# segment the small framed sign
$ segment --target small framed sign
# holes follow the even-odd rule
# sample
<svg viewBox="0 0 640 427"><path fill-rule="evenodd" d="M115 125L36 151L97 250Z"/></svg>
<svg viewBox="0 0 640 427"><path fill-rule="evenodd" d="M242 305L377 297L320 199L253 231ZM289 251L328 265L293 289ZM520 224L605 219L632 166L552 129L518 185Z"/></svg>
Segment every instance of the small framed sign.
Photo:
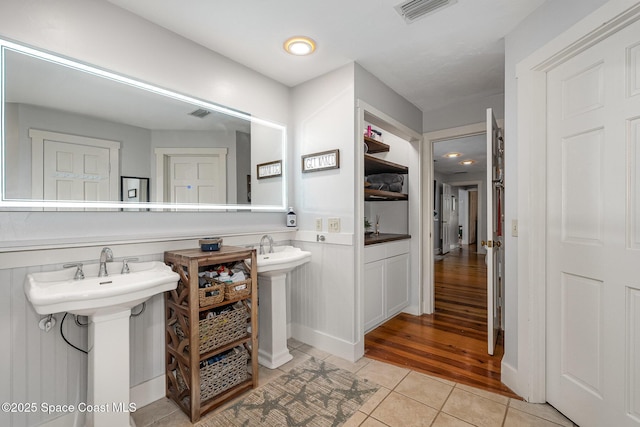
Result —
<svg viewBox="0 0 640 427"><path fill-rule="evenodd" d="M302 172L312 172L331 169L336 169L340 167L339 150L337 149L302 156Z"/></svg>
<svg viewBox="0 0 640 427"><path fill-rule="evenodd" d="M268 178L277 177L282 175L282 163L281 159L276 161L261 164L257 164L257 178L260 179Z"/></svg>

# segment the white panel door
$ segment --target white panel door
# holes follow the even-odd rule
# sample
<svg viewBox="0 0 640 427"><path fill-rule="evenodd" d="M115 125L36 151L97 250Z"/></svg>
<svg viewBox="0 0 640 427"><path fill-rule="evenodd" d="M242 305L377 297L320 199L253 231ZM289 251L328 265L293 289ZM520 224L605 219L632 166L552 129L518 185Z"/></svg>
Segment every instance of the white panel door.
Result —
<svg viewBox="0 0 640 427"><path fill-rule="evenodd" d="M169 156L169 203L191 203L226 204L226 156Z"/></svg>
<svg viewBox="0 0 640 427"><path fill-rule="evenodd" d="M547 401L581 426L640 426L640 261L640 181L638 173L640 160L640 23L636 23L574 57L547 74L548 119L547 126L547 302Z"/></svg>
<svg viewBox="0 0 640 427"><path fill-rule="evenodd" d="M441 231L442 243L442 248L441 253L444 254L448 253L450 250L450 232L449 228L451 212L451 187L449 184L443 183L442 197L441 208L442 227Z"/></svg>
<svg viewBox="0 0 640 427"><path fill-rule="evenodd" d="M503 228L504 184L503 180L504 172L504 148L501 133L491 108L486 110L487 178L487 232L488 240L480 243L486 250L487 278L487 336L488 354L494 354L499 332L501 325L501 297L503 290L504 251L502 247L503 239Z"/></svg>
<svg viewBox="0 0 640 427"><path fill-rule="evenodd" d="M84 145L74 144L56 141L44 140L43 184L45 200L101 201L110 201L110 154L109 149Z"/></svg>

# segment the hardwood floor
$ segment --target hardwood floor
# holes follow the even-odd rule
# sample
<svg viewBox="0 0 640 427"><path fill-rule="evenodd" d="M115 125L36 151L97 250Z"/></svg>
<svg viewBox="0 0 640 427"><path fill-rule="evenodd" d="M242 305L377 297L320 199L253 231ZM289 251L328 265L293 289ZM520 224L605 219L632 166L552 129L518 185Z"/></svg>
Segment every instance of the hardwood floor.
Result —
<svg viewBox="0 0 640 427"><path fill-rule="evenodd" d="M494 356L487 355L486 290L486 268L483 255L476 254L476 245L456 249L435 263L435 314L416 316L402 313L365 335L365 355L370 358L409 367L415 370L511 397L518 398L508 387L501 383L501 361L504 349L500 337Z"/></svg>

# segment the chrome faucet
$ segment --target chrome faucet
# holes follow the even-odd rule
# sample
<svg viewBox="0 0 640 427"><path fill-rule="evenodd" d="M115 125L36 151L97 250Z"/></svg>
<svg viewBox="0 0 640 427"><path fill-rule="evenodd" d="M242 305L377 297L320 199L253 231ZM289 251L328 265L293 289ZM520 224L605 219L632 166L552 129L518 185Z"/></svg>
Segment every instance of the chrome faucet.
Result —
<svg viewBox="0 0 640 427"><path fill-rule="evenodd" d="M273 247L274 242L273 239L270 235L263 235L260 241L259 250L258 254L264 254L264 243L265 239L267 239L269 243L269 253L273 253L274 252Z"/></svg>
<svg viewBox="0 0 640 427"><path fill-rule="evenodd" d="M103 277L108 276L108 274L106 264L108 262L112 262L113 260L113 254L111 249L107 247L106 247L102 249L100 257L100 261L98 277Z"/></svg>

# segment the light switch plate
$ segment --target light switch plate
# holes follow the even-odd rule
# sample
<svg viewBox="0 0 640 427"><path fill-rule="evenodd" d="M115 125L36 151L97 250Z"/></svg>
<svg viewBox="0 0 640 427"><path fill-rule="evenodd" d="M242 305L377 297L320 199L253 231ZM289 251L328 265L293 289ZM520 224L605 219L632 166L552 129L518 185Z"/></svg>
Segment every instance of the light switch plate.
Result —
<svg viewBox="0 0 640 427"><path fill-rule="evenodd" d="M323 222L322 218L316 218L315 223L315 230L319 232L321 232L323 229Z"/></svg>
<svg viewBox="0 0 640 427"><path fill-rule="evenodd" d="M328 232L333 233L339 233L340 231L340 218L328 218Z"/></svg>

